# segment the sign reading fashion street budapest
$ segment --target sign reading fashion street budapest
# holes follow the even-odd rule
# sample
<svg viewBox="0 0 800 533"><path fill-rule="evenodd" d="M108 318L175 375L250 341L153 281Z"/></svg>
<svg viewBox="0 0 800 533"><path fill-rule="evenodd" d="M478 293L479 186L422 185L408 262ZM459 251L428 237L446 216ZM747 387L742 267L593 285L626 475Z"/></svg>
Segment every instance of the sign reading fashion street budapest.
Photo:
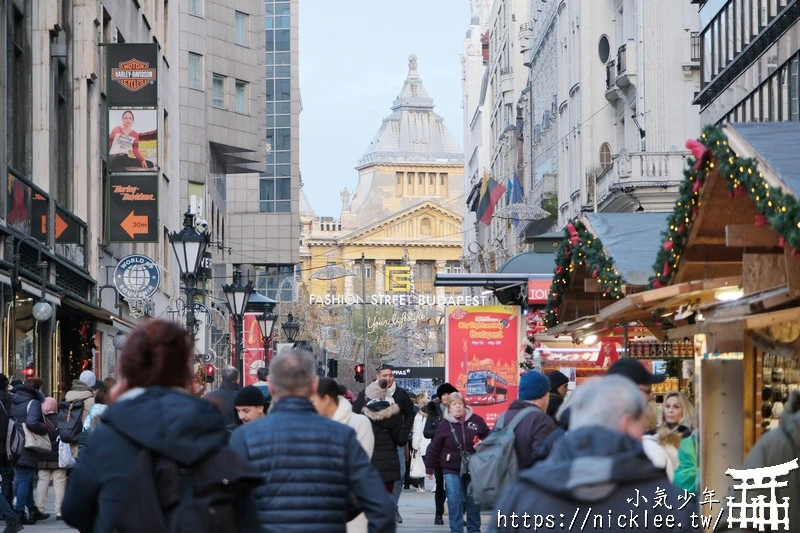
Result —
<svg viewBox="0 0 800 533"><path fill-rule="evenodd" d="M395 306L399 305L420 306L476 306L485 305L488 297L482 296L446 296L406 294L376 295L367 296L366 301L359 295L335 295L327 294L323 296L311 294L309 298L309 303L323 306L340 305L357 305L365 303L372 305L382 305Z"/></svg>

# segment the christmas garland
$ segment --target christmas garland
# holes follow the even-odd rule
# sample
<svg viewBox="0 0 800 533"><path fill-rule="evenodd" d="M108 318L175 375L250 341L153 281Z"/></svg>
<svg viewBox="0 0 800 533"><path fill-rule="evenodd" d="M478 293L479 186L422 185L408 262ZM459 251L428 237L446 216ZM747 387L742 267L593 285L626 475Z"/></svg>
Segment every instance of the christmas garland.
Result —
<svg viewBox="0 0 800 533"><path fill-rule="evenodd" d="M549 328L555 326L558 322L559 308L570 283L572 273L576 267L584 266L593 278L597 279L600 287L602 297L622 298L622 288L623 280L615 268L613 259L607 256L601 241L586 229L585 225L580 220L576 219L566 225L564 242L557 252L555 269L544 317L544 325Z"/></svg>
<svg viewBox="0 0 800 533"><path fill-rule="evenodd" d="M662 245L657 255L654 267L655 275L650 278L650 287L657 288L668 285L679 263L680 257L686 245L691 225L698 215L700 193L710 173L716 169L721 177L726 180L730 198L746 196L753 202L760 214L755 217L754 224L758 226L768 226L780 236L779 243L781 247L789 246L792 255L800 260L800 201L794 196L770 187L757 167L756 159L739 157L730 147L721 127L707 125L699 141L690 140L685 144L695 157L689 159L690 167L684 171L685 180L682 182L673 212L670 217L668 230L662 233Z"/></svg>

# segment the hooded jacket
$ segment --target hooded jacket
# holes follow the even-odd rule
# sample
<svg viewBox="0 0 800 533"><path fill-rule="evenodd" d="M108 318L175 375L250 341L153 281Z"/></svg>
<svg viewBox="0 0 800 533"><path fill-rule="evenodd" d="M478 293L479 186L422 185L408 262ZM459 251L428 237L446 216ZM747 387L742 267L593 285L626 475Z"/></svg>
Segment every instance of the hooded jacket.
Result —
<svg viewBox="0 0 800 533"><path fill-rule="evenodd" d="M394 392L392 396L393 402L399 406L402 420L402 431L400 437L398 446L404 446L407 442L413 427L413 423L415 415L414 405L407 391L395 383L390 389L394 388ZM353 412L358 413L362 413L363 407L370 401L364 391L360 391L352 407Z"/></svg>
<svg viewBox="0 0 800 533"><path fill-rule="evenodd" d="M365 416L353 413L351 403L343 397L341 395L338 399L338 406L331 420L347 425L353 429L356 433L358 440L368 457L372 457L374 451L375 439L372 430L372 425L369 419Z"/></svg>
<svg viewBox="0 0 800 533"><path fill-rule="evenodd" d="M438 426L443 417L444 408L442 407L440 398L436 398L427 404L424 409L427 415L423 432L425 438L432 439L435 435Z"/></svg>
<svg viewBox="0 0 800 533"><path fill-rule="evenodd" d="M14 390L14 394L12 395L10 416L14 417L21 432L23 422L31 432L42 435L48 435L47 428L44 422L42 411L41 393L33 388L23 385L18 385ZM38 464L39 457L39 453L25 448L20 455L19 459L16 466L22 466L36 468Z"/></svg>
<svg viewBox="0 0 800 533"><path fill-rule="evenodd" d="M244 524L244 531L259 531L263 533L344 533L347 516L348 489L354 493L369 521L369 532L394 532L394 511L393 502L361 447L357 444L356 435L351 428L318 415L308 398L296 396L281 398L273 402L270 415L240 426L231 437L231 447L257 467L267 478L266 483L255 491L257 522Z"/></svg>
<svg viewBox="0 0 800 533"><path fill-rule="evenodd" d="M459 445L469 454L475 453L474 442L476 437L481 440L486 437L490 431L486 423L479 415L475 414L471 407L466 406L464 421L460 423L450 414L449 410L445 410L442 421L438 424L437 431L428 448L425 460L427 474L432 474L436 468L441 468L445 474L460 474L461 466L461 457ZM455 440L451 426L458 440Z"/></svg>
<svg viewBox="0 0 800 533"><path fill-rule="evenodd" d="M663 470L656 468L645 454L639 442L624 434L595 426L568 431L548 458L521 472L518 478L503 494L498 504L498 521L492 521L490 531L516 531L521 528L512 526L511 514L516 513L519 518L525 513L534 516L541 515L544 521L543 530L557 530L562 522L564 528L575 518L575 531L598 532L655 529L655 517L659 516L663 527L669 517L674 517L675 528L670 531L691 531L691 505L680 509L679 492L669 482ZM666 502L671 508L653 505L657 489L665 490Z"/></svg>
<svg viewBox="0 0 800 533"><path fill-rule="evenodd" d="M109 533L114 531L129 502L134 466L142 448L173 460L185 467L192 467L214 452L225 446L228 437L223 419L213 405L186 392L159 387L134 389L126 393L105 411L102 424L93 430L72 474L62 507L62 514L66 523L85 533ZM226 464L218 467L218 474L234 480L256 476L256 472L247 465ZM207 479L196 479L195 484L205 483Z"/></svg>
<svg viewBox="0 0 800 533"><path fill-rule="evenodd" d="M515 449L520 470L530 467L539 457L538 453L547 437L556 429L556 425L552 418L538 407L528 402L518 399L513 402L504 416L503 423L504 427L510 425L524 408L533 407L535 411L527 413L514 430L515 436Z"/></svg>
<svg viewBox="0 0 800 533"><path fill-rule="evenodd" d="M69 402L78 401L83 401L83 406L82 419L84 422L87 418L91 409L94 405L94 396L93 392L86 384L76 378L72 383L72 388L65 394L65 401Z"/></svg>
<svg viewBox="0 0 800 533"><path fill-rule="evenodd" d="M404 429L400 406L396 403L390 403L382 398L386 396L374 381L366 388L366 398L369 402L362 409L362 414L368 418L371 422L375 443L374 450L371 461L380 474L381 478L384 482L392 482L400 479L400 465L397 451L397 447L405 444L403 437Z"/></svg>
<svg viewBox="0 0 800 533"><path fill-rule="evenodd" d="M750 469L779 465L796 459L800 450L800 392L793 391L790 395L780 419L778 428L772 429L763 435L752 448L742 466L729 465L733 468ZM796 531L800 520L800 479L795 471L778 480L789 483L784 487L775 489L775 500L781 502L787 497L789 504L788 515L790 528ZM748 502L752 498L757 498L761 495L765 496L767 503L771 500L769 489L765 490L747 489ZM719 522L719 531L724 530L727 524L728 510L726 505ZM742 502L742 492L732 490L728 495L734 497L734 502ZM735 533L744 530L734 528ZM717 498L726 503L726 498Z"/></svg>

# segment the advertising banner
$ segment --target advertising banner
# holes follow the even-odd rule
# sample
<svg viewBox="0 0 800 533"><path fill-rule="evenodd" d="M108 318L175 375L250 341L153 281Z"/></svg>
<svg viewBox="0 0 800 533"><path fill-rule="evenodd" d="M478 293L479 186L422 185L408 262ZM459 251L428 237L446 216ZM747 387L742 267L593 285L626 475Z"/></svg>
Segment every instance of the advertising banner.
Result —
<svg viewBox="0 0 800 533"><path fill-rule="evenodd" d="M257 376L257 370L266 366L266 358L264 352L260 326L257 320L258 314L254 313L248 313L244 315L243 327L244 337L244 351L243 356L244 360L242 382L242 386L246 386L251 385L258 381Z"/></svg>
<svg viewBox="0 0 800 533"><path fill-rule="evenodd" d="M109 179L108 217L108 242L159 242L158 205L158 175L112 175Z"/></svg>
<svg viewBox="0 0 800 533"><path fill-rule="evenodd" d="M519 372L518 361L518 352L520 344L520 329L519 308L508 306L487 306L483 307L457 307L449 309L447 319L447 381L455 386L466 397L466 403L492 427L500 414L506 411L513 400L517 398Z"/></svg>
<svg viewBox="0 0 800 533"><path fill-rule="evenodd" d="M115 107L127 106L136 107L158 107L157 79L158 45L154 43L114 43L106 46L107 54L107 96L109 105Z"/></svg>

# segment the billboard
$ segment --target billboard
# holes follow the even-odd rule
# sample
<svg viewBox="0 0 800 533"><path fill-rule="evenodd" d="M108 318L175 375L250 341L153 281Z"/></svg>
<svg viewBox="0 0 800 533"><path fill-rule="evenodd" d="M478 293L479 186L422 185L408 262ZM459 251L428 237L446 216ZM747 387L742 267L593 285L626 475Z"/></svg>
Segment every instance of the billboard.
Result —
<svg viewBox="0 0 800 533"><path fill-rule="evenodd" d="M244 345L243 357L244 361L243 368L244 374L241 382L243 386L251 385L258 381L257 374L258 369L267 366L260 326L257 320L259 314L255 313L245 313L243 323Z"/></svg>
<svg viewBox="0 0 800 533"><path fill-rule="evenodd" d="M518 355L520 344L520 327L519 308L508 306L485 306L481 307L455 307L448 310L447 319L447 346L446 377L465 397L467 404L492 427L500 414L507 410L511 402L517 398L519 372Z"/></svg>
<svg viewBox="0 0 800 533"><path fill-rule="evenodd" d="M107 72L107 123L108 139L104 140L107 156L108 189L106 193L108 207L106 221L108 242L158 242L160 237L158 216L159 166L158 126L159 122L158 99L158 45L149 43L117 43L106 46Z"/></svg>

